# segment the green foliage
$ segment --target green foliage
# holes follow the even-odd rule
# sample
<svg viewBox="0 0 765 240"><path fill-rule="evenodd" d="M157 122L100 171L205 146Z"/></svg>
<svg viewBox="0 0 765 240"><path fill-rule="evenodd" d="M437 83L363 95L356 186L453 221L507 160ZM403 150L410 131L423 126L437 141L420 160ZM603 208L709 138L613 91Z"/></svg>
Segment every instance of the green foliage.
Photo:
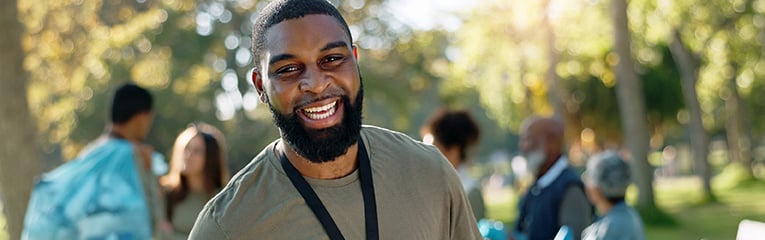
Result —
<svg viewBox="0 0 765 240"><path fill-rule="evenodd" d="M452 70L446 79L443 92L447 95L458 95L471 88L479 93L481 102L492 117L503 127L515 130L522 119L532 114L549 115L552 110L547 96L551 90L547 88L545 71L551 66L560 78L559 84L567 113L569 126L576 135L583 129L589 128L594 130L598 142L621 142L620 119L614 86L617 82L611 68L620 60L610 52L612 47L610 28L602 25L610 24L607 2L577 1L552 1L547 8L540 2L529 3L521 1L488 1L483 5L473 10L458 33L452 47L460 50L460 55L450 60ZM638 40L636 46L640 73L653 134L664 134L668 126L677 126L677 114L684 106L677 68L666 45L666 35L655 29L648 29L646 21L642 20L632 27L648 30L634 33L634 38ZM539 33L545 26L538 14L549 14L554 32L554 50L558 55L558 62L552 67L546 52L551 50L545 45L547 38ZM630 14L640 17L642 12L631 10ZM577 28L571 28L571 23L576 23ZM507 17L497 18L500 14Z"/></svg>
<svg viewBox="0 0 765 240"><path fill-rule="evenodd" d="M756 91L755 79L765 77L765 71L760 70L765 63L761 57L764 43L754 38L762 38L762 33L765 28L765 10L761 1L750 0L738 1L717 0L713 1L684 0L652 4L656 1L636 1L634 12L644 12L645 18L636 17L637 22L641 22L646 29L662 29L657 35L664 35L665 40L673 28L679 30L682 40L696 56L700 64L699 81L696 86L703 113L705 127L711 131L725 128L725 118L718 117L724 108L724 99L732 89L728 86L727 81L736 81L736 87L746 101L745 105L758 104L750 95ZM761 110L753 110L748 113L754 119L761 119L765 112ZM763 131L757 127L757 131L753 133L762 135ZM664 27L653 27L659 25Z"/></svg>
<svg viewBox="0 0 765 240"><path fill-rule="evenodd" d="M620 122L620 118L615 88L612 86L607 86L599 79L591 76L585 80L568 80L566 87L569 91L574 101L569 103L569 106L575 106L573 113L581 123L582 128L592 128L598 139L605 139L616 140L621 139L621 132L613 129L621 129Z"/></svg>
<svg viewBox="0 0 765 240"><path fill-rule="evenodd" d="M677 114L679 110L685 107L682 93L680 75L677 69L677 65L673 60L669 48L665 45L657 46L660 60L655 63L649 63L643 66L643 70L640 76L642 80L644 94L646 101L646 110L648 111L649 119L654 120L653 124L662 124L666 122L677 123Z"/></svg>
<svg viewBox="0 0 765 240"><path fill-rule="evenodd" d="M107 121L110 94L117 85L131 80L150 89L156 100L156 117L154 127L147 141L168 157L176 135L190 123L200 121L207 122L221 129L227 138L231 169L236 170L243 166L263 147L278 137L278 132L271 122L270 114L265 105L259 104L253 88L247 77L250 63L250 36L252 20L267 1L201 1L179 0L139 1L66 0L51 4L38 4L34 1L22 0L19 4L20 18L27 28L22 42L27 56L23 65L30 74L29 98L40 134L40 145L44 151L49 167L74 156L83 146L103 132ZM360 62L366 93L365 122L415 134L416 125L426 116L412 118L412 112L427 113L442 103L432 93L439 79L433 72L446 70L444 53L447 46L447 34L439 30L427 31L414 31L405 24L394 21L383 0L334 1L349 23L360 51ZM427 104L414 104L424 96L432 96Z"/></svg>
<svg viewBox="0 0 765 240"><path fill-rule="evenodd" d="M532 113L551 113L552 109L547 103L545 83L542 77L547 68L544 58L544 40L539 31L534 31L542 24L539 15L534 13L540 10L541 2L537 1L528 2L520 1L490 1L472 11L458 32L453 43L455 49L458 53L450 57L451 71L442 75L446 80L443 91L445 95L460 94L471 88L480 93L480 101L488 111L490 116L506 129L517 129L522 119Z"/></svg>
<svg viewBox="0 0 765 240"><path fill-rule="evenodd" d="M715 178L713 183L716 187L726 189L730 189L749 184L756 180L752 175L750 171L745 168L739 163L728 163L723 169Z"/></svg>
<svg viewBox="0 0 765 240"><path fill-rule="evenodd" d="M748 114L750 117L750 123L758 123L765 122L765 114L762 113L765 108L765 94L756 94L765 92L765 81L760 80L758 81L753 81L751 88L743 97L748 104ZM756 132L762 133L765 132L765 124L752 124L752 129ZM756 70L763 72L763 75L765 75L765 70Z"/></svg>

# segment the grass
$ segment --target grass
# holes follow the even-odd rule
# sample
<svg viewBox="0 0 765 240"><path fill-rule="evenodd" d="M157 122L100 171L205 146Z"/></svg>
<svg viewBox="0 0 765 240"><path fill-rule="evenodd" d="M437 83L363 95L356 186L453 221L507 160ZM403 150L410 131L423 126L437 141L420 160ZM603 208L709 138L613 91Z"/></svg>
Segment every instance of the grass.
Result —
<svg viewBox="0 0 765 240"><path fill-rule="evenodd" d="M705 239L709 240L722 239L735 239L738 225L741 220L746 219L765 222L765 193L765 182L759 181L749 181L741 182L734 186L730 184L715 181L713 188L718 201L709 203L702 196L700 179L689 177L687 178L659 179L655 181L655 193L656 203L662 211L658 215L664 214L668 216L652 217L644 217L647 239ZM504 190L497 196L488 196L486 199L489 217L501 221L510 226L514 223L516 215L516 202L517 196L509 190ZM628 196L628 201L632 200L635 196Z"/></svg>

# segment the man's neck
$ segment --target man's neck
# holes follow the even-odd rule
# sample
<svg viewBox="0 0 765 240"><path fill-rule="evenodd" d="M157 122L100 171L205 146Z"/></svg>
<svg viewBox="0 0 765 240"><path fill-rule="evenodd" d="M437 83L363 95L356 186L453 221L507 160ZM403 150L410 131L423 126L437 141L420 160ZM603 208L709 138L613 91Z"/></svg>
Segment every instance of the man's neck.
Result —
<svg viewBox="0 0 765 240"><path fill-rule="evenodd" d="M537 179L538 179L545 175L560 158L563 155L559 153L554 153L552 154L547 154L548 158L540 169L540 171L538 175L537 174Z"/></svg>
<svg viewBox="0 0 765 240"><path fill-rule="evenodd" d="M610 212L614 205L609 202L607 200L603 200L595 204L598 211L601 215L605 215Z"/></svg>
<svg viewBox="0 0 765 240"><path fill-rule="evenodd" d="M277 144L276 151L277 156L283 153L285 154L290 162L303 176L318 179L335 179L347 176L353 172L358 166L357 151L358 153L358 143L351 145L345 153L332 161L321 163L315 163L298 154L294 150L289 144L282 140Z"/></svg>
<svg viewBox="0 0 765 240"><path fill-rule="evenodd" d="M136 138L133 134L130 134L133 132L128 124L113 124L109 127L108 131L110 135L121 138L133 142L140 142L140 139Z"/></svg>

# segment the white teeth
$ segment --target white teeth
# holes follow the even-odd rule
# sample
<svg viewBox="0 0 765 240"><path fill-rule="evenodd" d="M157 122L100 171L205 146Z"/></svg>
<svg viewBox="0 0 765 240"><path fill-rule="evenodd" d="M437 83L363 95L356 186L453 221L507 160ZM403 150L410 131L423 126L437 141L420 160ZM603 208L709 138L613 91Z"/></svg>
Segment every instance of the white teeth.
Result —
<svg viewBox="0 0 765 240"><path fill-rule="evenodd" d="M317 107L307 108L306 108L302 110L305 115L309 118L315 120L319 120L324 119L334 114L336 110L335 105L336 107L337 100L326 105Z"/></svg>
<svg viewBox="0 0 765 240"><path fill-rule="evenodd" d="M302 110L306 113L315 113L330 110L328 109L334 108L337 102L337 100L326 105L318 107L306 108Z"/></svg>
<svg viewBox="0 0 765 240"><path fill-rule="evenodd" d="M332 108L328 111L322 114L311 113L305 112L305 115L314 120L319 120L324 119L330 116L335 113L336 109L334 108Z"/></svg>

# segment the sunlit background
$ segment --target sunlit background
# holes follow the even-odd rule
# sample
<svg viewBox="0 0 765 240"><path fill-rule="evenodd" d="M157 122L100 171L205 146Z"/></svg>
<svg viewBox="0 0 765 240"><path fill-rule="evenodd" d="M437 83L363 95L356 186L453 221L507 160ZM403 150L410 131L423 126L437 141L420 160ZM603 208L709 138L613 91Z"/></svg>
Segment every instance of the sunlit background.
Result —
<svg viewBox="0 0 765 240"><path fill-rule="evenodd" d="M631 0L625 14L611 15L610 5L621 0L475 0L471 1L331 0L348 20L355 43L360 47L360 61L365 90L364 122L390 128L420 139L419 130L426 117L441 106L468 109L483 127L479 147L471 151L475 175L483 179L490 217L512 224L515 219L515 202L522 185L515 180L523 163L513 162L520 122L530 115L558 116L565 120L570 160L580 169L589 155L609 147L629 152L626 139L638 137L625 134L624 121L630 118L645 119L648 135L645 159L632 159L649 167L646 177L655 192L656 216L645 216L649 239L732 239L740 219L765 220L765 184L761 183L765 160L765 69L765 0ZM87 143L103 133L111 90L127 80L149 88L156 97L156 122L148 140L158 151L168 154L174 137L191 122L204 121L220 127L226 135L231 169L237 171L279 134L266 107L261 105L248 77L252 61L250 31L254 20L267 1L247 0L70 0L48 1L18 0L18 17L25 30L20 37L24 54L23 67L27 72L29 109L35 121L43 172L73 158ZM627 68L639 81L634 89L641 98L619 98L617 87L624 78L615 68L627 58L635 63ZM614 16L627 16L631 56L620 56L615 50ZM694 156L691 141L704 138L707 156ZM640 101L646 108L637 115L624 115L623 107ZM712 175L705 178L698 169L708 167ZM710 182L715 198L701 186ZM637 189L629 196L632 203L636 202ZM4 219L0 217L0 229L6 228Z"/></svg>

